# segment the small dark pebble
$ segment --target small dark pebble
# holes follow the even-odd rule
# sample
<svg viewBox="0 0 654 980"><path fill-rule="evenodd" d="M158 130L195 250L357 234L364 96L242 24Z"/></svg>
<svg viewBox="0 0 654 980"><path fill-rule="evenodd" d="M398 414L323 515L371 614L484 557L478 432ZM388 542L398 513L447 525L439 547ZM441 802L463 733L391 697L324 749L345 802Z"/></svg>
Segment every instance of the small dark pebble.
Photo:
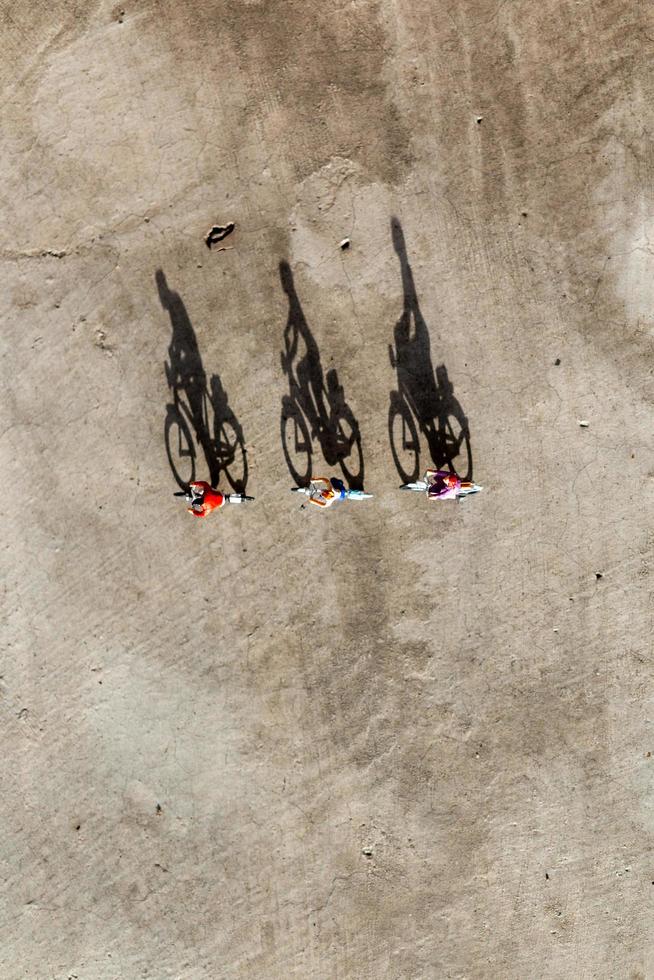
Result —
<svg viewBox="0 0 654 980"><path fill-rule="evenodd" d="M156 805L156 811L157 813L161 813L162 812L162 808L160 804L158 802Z"/></svg>
<svg viewBox="0 0 654 980"><path fill-rule="evenodd" d="M556 365L554 366L559 366L561 362L561 360L560 358L556 358L554 364Z"/></svg>
<svg viewBox="0 0 654 980"><path fill-rule="evenodd" d="M546 880L549 880L549 875L546 871L545 873L545 876Z"/></svg>
<svg viewBox="0 0 654 980"><path fill-rule="evenodd" d="M603 573L597 572L595 574L596 580L599 580L603 578Z"/></svg>

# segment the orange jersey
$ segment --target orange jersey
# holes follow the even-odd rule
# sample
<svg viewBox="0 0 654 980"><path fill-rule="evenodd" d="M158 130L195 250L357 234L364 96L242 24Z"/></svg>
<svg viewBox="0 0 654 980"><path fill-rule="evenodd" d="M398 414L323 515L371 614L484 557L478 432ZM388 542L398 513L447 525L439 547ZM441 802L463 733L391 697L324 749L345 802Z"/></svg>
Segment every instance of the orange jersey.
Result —
<svg viewBox="0 0 654 980"><path fill-rule="evenodd" d="M194 487L203 492L203 498L201 510L195 510L191 507L187 508L190 513L197 517L205 517L209 513L214 510L221 507L225 502L225 496L219 491L213 489L206 481L195 481L189 486Z"/></svg>
<svg viewBox="0 0 654 980"><path fill-rule="evenodd" d="M331 481L325 477L312 477L310 482L311 494L309 497L309 502L320 507L328 507L332 505L337 498L336 493L332 486Z"/></svg>

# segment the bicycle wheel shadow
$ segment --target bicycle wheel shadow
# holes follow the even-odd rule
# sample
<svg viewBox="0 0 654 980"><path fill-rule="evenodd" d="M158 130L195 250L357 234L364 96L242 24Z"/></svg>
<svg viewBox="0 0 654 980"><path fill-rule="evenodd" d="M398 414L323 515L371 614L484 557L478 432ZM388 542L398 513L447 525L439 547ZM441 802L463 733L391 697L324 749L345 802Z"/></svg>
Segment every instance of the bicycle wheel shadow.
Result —
<svg viewBox="0 0 654 980"><path fill-rule="evenodd" d="M159 268L154 275L161 305L169 314L172 332L164 369L172 400L167 404L164 437L169 464L179 486L184 489L194 480L206 476L199 472L199 457L203 457L208 473L208 482L216 488L223 472L235 493L246 493L248 470L243 430L229 404L227 394L218 375L214 373L208 383L195 332L184 303L178 293L170 289L163 271Z"/></svg>
<svg viewBox="0 0 654 980"><path fill-rule="evenodd" d="M288 299L289 309L283 336L284 348L281 354L281 365L289 383L289 393L282 397L281 434L283 451L290 474L298 486L306 486L313 474L313 462L317 442L325 462L329 466L339 465L350 489L363 489L364 464L359 423L345 397L336 369L330 368L324 373L319 348L307 321L295 288L292 270L286 261L281 261L279 267L281 285Z"/></svg>
<svg viewBox="0 0 654 980"><path fill-rule="evenodd" d="M394 250L399 257L403 290L403 311L394 328L394 345L389 344L389 359L397 374L397 390L390 392L389 423L389 436L394 464L403 483L414 482L421 474L421 435L426 441L431 462L437 469L445 467L458 474L463 480L471 480L473 469L468 420L458 400L444 364L433 367L429 331L420 308L401 223L394 216L391 220L391 232Z"/></svg>

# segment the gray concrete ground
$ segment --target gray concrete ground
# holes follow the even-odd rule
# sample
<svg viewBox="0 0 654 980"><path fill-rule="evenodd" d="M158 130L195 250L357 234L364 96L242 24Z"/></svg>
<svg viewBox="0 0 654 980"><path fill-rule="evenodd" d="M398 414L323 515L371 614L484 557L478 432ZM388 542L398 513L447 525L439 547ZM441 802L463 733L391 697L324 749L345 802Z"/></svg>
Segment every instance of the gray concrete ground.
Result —
<svg viewBox="0 0 654 980"><path fill-rule="evenodd" d="M605 1L241 0L23 3L2 9L2 474L2 932L0 977L45 980L296 978L652 978L653 820L652 588L654 239L652 21L647 4ZM486 490L457 506L398 492L400 472L461 449L453 465L467 467L466 418L475 478ZM165 448L167 431L173 464L244 486L257 502L195 521L185 513ZM376 499L319 513L291 496L289 464L362 479ZM203 240L210 226L232 221L237 229L210 252ZM292 433L314 446L311 463Z"/></svg>

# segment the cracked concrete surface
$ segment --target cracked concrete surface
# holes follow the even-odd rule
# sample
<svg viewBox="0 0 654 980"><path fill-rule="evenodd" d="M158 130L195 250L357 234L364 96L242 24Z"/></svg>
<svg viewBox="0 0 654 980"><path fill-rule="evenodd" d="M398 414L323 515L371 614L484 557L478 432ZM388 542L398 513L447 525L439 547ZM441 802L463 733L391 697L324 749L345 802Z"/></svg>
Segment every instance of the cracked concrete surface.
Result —
<svg viewBox="0 0 654 980"><path fill-rule="evenodd" d="M351 978L644 978L654 976L650 907L654 896L652 638L653 371L652 15L645 4L399 0L206 0L204 4L56 1L3 7L1 167L4 183L0 460L3 476L2 615L2 978L39 980ZM290 385L279 363L290 310L278 270L285 260L325 378L333 368L360 431L369 501L320 514L298 509L282 449L279 415ZM399 382L388 353L402 318L408 262L434 368L443 365L469 427L474 473L485 492L457 506L401 493L389 441L389 399ZM178 501L164 443L172 317L159 299L157 269L176 299L177 335L195 338L202 378L217 377L246 443L251 505L192 522ZM207 228L235 220L229 251L207 251ZM407 247L404 266L392 244L391 216L400 221ZM314 468L327 470L315 437ZM423 432L419 465L430 462Z"/></svg>

